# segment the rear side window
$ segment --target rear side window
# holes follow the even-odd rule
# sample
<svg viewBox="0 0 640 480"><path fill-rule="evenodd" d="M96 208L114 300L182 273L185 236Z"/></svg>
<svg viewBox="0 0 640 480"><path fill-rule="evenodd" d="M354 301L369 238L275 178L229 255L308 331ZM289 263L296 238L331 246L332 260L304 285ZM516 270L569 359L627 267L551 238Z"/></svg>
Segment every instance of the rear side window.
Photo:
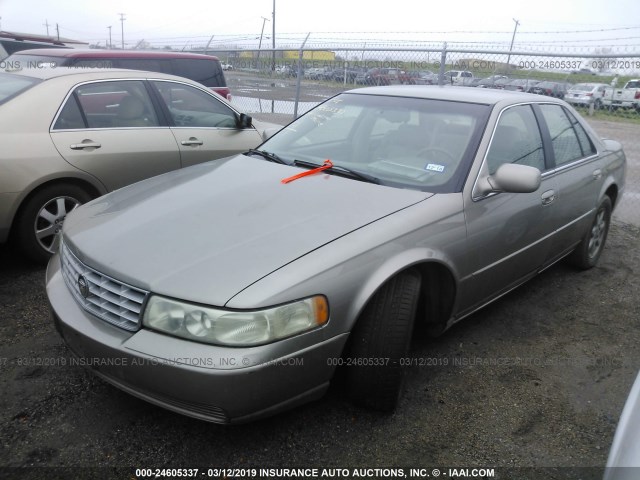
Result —
<svg viewBox="0 0 640 480"><path fill-rule="evenodd" d="M595 149L588 136L582 127L573 116L568 113L562 106L558 105L545 104L540 106L541 111L548 126L551 137L553 149L557 166L563 165L595 153Z"/></svg>
<svg viewBox="0 0 640 480"><path fill-rule="evenodd" d="M120 68L156 72L172 74L174 73L171 68L171 59L146 59L124 58L114 59L114 65L116 68Z"/></svg>
<svg viewBox="0 0 640 480"><path fill-rule="evenodd" d="M142 81L115 81L111 82L99 82L78 86L69 97L54 125L53 130L88 128L92 129L113 128L138 128L159 126L159 122L148 94Z"/></svg>
<svg viewBox="0 0 640 480"><path fill-rule="evenodd" d="M173 74L191 79L200 83L208 87L226 87L226 83L220 62L214 59L199 59L177 58L172 60L173 70Z"/></svg>
<svg viewBox="0 0 640 480"><path fill-rule="evenodd" d="M69 62L69 64L75 66L85 68L115 68L114 62L112 59L104 58L79 58L77 59L73 59L73 62Z"/></svg>
<svg viewBox="0 0 640 480"><path fill-rule="evenodd" d="M10 74L0 73L0 104L4 103L10 99L18 95L28 89L35 84L40 82L40 80L30 77Z"/></svg>

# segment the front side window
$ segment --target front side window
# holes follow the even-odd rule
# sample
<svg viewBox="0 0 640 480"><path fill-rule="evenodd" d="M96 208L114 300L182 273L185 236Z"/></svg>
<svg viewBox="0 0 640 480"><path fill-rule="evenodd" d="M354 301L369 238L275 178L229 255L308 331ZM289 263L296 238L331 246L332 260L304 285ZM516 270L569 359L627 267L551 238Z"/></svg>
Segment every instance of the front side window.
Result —
<svg viewBox="0 0 640 480"><path fill-rule="evenodd" d="M548 127L551 138L555 159L556 166L561 166L589 155L595 151L588 137L583 138L582 144L578 135L587 135L574 117L572 121L568 114L562 106L550 104L542 104L540 109Z"/></svg>
<svg viewBox="0 0 640 480"><path fill-rule="evenodd" d="M174 125L178 127L237 128L237 114L230 108L214 96L191 86L179 83L159 81L152 82L157 88L169 111Z"/></svg>
<svg viewBox="0 0 640 480"><path fill-rule="evenodd" d="M428 99L375 95L341 94L325 102L286 127L262 145L262 149L276 154L289 164L297 160L320 165L328 158L335 164L375 178L383 185L437 192L455 192L461 188L476 150L490 107L482 104Z"/></svg>
<svg viewBox="0 0 640 480"><path fill-rule="evenodd" d="M142 81L108 81L85 84L77 87L67 99L54 125L53 130L88 128L92 129L113 128L131 128L154 127L159 125L158 119L152 103Z"/></svg>
<svg viewBox="0 0 640 480"><path fill-rule="evenodd" d="M534 113L530 105L522 105L509 108L503 112L498 121L486 159L489 174L494 174L500 165L507 163L516 163L535 167L542 171L545 171L545 163L542 139Z"/></svg>

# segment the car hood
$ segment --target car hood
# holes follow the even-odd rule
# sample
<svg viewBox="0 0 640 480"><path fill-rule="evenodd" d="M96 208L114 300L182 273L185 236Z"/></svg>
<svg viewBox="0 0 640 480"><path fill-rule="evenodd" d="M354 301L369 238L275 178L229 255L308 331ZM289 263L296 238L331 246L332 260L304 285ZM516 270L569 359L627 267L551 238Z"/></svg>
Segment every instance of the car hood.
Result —
<svg viewBox="0 0 640 480"><path fill-rule="evenodd" d="M326 174L314 174L286 184L281 183L281 179L302 172L297 168L273 163L254 157L240 155L199 165L156 177L122 189L95 200L77 209L65 219L64 241L82 262L100 272L126 283L157 293L186 300L221 306L246 287L311 251L381 218L428 198L430 193L381 186Z"/></svg>

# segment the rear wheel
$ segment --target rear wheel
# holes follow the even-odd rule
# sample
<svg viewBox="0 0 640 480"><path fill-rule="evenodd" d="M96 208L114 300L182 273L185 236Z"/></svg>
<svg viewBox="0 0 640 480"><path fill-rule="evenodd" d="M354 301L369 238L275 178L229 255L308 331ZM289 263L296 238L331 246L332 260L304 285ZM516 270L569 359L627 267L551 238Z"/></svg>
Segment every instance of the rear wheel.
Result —
<svg viewBox="0 0 640 480"><path fill-rule="evenodd" d="M392 411L396 406L400 395L404 374L401 359L406 356L411 338L419 295L421 279L417 272L409 271L398 275L385 283L369 302L351 334L350 345L348 352L346 378L349 397L357 404L382 411Z"/></svg>
<svg viewBox="0 0 640 480"><path fill-rule="evenodd" d="M16 223L16 237L19 247L26 256L37 263L45 263L53 253L57 234L61 231L63 222L67 214L92 198L85 190L75 185L67 184L49 185L37 192L30 198L26 202L20 210Z"/></svg>
<svg viewBox="0 0 640 480"><path fill-rule="evenodd" d="M610 224L612 208L612 204L609 197L605 196L598 208L592 224L580 243L569 257L570 262L579 268L584 269L588 269L595 266L603 251L607 236Z"/></svg>

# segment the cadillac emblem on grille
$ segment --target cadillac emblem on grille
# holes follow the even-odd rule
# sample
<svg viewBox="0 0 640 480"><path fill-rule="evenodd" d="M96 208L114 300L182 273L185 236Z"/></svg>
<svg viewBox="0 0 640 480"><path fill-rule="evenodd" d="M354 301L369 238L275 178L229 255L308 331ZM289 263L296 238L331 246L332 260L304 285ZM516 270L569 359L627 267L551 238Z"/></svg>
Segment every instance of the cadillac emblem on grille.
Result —
<svg viewBox="0 0 640 480"><path fill-rule="evenodd" d="M86 279L83 275L79 275L77 281L78 288L80 293L85 299L89 297L90 295L90 291L88 283Z"/></svg>

